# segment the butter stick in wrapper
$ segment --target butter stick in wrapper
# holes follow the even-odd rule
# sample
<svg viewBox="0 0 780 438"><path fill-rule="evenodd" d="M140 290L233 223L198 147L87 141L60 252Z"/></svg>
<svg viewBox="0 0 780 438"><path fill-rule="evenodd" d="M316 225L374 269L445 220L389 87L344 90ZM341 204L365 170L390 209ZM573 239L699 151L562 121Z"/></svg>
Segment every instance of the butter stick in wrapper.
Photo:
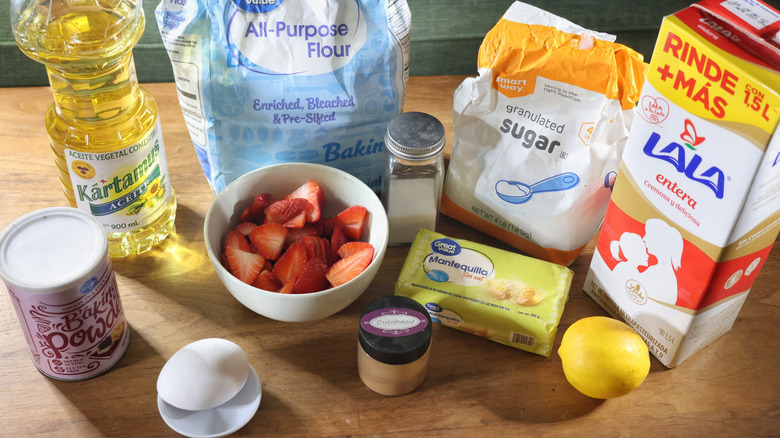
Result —
<svg viewBox="0 0 780 438"><path fill-rule="evenodd" d="M550 356L558 325L569 293L573 272L563 266L477 243L448 237L422 228L414 239L395 286L395 294L409 297L421 303L428 311L435 322L516 348L545 356Z"/></svg>

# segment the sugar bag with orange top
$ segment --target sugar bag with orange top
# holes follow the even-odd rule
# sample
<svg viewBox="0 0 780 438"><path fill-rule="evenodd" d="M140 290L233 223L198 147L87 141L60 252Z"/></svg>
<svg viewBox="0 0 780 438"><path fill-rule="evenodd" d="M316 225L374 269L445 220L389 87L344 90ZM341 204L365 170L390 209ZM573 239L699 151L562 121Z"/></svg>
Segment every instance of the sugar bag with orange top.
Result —
<svg viewBox="0 0 780 438"><path fill-rule="evenodd" d="M589 30L531 5L515 2L485 38L479 52L477 77L467 78L456 90L454 98L454 143L446 179L441 212L495 237L534 257L565 265L570 264L593 236L603 219L636 104L640 96L646 66L640 53L614 42L615 36Z"/></svg>

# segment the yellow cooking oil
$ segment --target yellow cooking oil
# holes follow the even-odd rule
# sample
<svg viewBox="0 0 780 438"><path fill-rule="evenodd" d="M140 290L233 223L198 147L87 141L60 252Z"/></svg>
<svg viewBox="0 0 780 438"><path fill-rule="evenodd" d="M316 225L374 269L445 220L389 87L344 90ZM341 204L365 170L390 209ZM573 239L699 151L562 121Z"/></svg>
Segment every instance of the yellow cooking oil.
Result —
<svg viewBox="0 0 780 438"><path fill-rule="evenodd" d="M109 239L109 252L112 257L123 257L148 251L174 231L176 199L170 183L157 105L153 97L138 84L132 52L144 29L143 10L139 2L124 0L11 0L11 21L18 46L29 57L45 65L55 101L45 115L45 123L63 188L70 205L90 213L103 223Z"/></svg>

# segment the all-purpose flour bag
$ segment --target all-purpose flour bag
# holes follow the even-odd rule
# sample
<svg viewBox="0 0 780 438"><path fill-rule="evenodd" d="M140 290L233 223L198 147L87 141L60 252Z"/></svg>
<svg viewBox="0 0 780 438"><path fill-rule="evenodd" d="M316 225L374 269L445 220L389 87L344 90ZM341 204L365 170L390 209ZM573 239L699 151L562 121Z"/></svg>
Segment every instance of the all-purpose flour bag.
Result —
<svg viewBox="0 0 780 438"><path fill-rule="evenodd" d="M492 235L532 256L565 265L571 263L593 236L603 218L644 77L646 65L639 53L614 42L614 36L591 31L530 5L516 1L483 41L478 57L479 77L466 79L454 93L454 144L445 184L442 212L480 230Z"/></svg>
<svg viewBox="0 0 780 438"><path fill-rule="evenodd" d="M213 190L219 191L236 178L253 169L281 162L300 161L321 163L342 169L356 176L378 192L381 188L383 141L387 123L401 111L408 75L410 13L405 0L162 0L157 8L156 17L162 38L172 62L179 98L185 120L204 172Z"/></svg>

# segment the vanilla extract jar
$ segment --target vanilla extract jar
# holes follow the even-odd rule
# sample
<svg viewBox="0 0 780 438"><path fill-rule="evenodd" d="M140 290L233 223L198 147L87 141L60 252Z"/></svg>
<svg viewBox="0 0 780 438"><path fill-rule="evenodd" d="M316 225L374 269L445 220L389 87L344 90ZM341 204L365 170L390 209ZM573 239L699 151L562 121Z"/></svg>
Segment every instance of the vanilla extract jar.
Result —
<svg viewBox="0 0 780 438"><path fill-rule="evenodd" d="M444 168L442 152L445 144L444 128L441 122L429 114L418 112L406 112L398 115L389 123L385 139L386 160L383 181L382 200L388 215L389 223L389 245L402 245L411 244L420 228L435 230L441 198L444 175Z"/></svg>
<svg viewBox="0 0 780 438"><path fill-rule="evenodd" d="M361 379L368 388L379 394L390 396L398 396L412 392L421 385L427 374L432 331L432 321L424 307L415 300L402 296L384 296L370 303L362 312L359 325L358 363L358 372Z"/></svg>

